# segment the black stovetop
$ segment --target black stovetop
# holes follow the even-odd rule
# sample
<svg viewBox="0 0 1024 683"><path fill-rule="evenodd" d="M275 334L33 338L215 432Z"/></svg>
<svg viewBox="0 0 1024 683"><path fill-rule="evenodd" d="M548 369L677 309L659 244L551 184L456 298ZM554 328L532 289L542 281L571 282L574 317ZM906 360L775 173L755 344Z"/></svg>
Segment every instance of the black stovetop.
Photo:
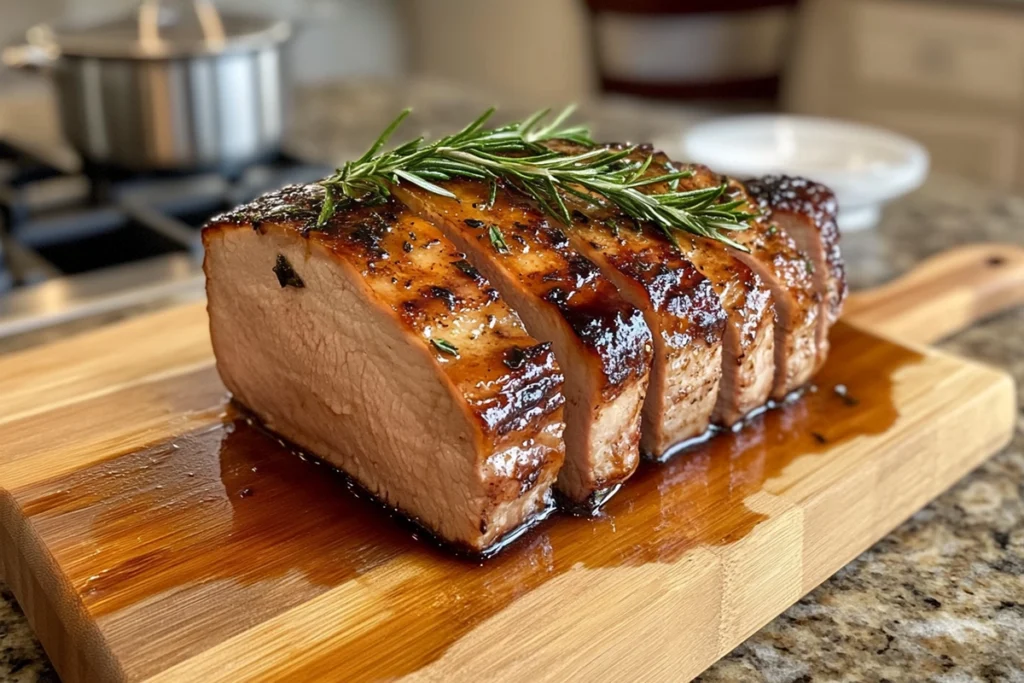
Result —
<svg viewBox="0 0 1024 683"><path fill-rule="evenodd" d="M310 182L326 175L330 168L307 164L282 156L229 175L218 173L131 175L100 169L79 169L21 145L0 141L0 294L59 277L72 276L175 253L201 258L199 228L213 215L251 199L264 192L289 183Z"/></svg>

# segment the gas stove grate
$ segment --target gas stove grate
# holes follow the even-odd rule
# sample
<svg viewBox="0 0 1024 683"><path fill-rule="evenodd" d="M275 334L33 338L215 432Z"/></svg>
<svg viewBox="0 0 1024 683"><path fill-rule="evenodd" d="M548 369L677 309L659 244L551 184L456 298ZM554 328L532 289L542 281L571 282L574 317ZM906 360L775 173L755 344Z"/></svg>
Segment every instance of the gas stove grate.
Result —
<svg viewBox="0 0 1024 683"><path fill-rule="evenodd" d="M11 141L0 141L0 293L59 277L82 274L172 254L185 254L197 261L202 256L198 229L213 215L284 184L312 181L327 174L330 168L302 163L283 156L228 177L217 173L129 175L92 168L85 172Z"/></svg>
<svg viewBox="0 0 1024 683"><path fill-rule="evenodd" d="M127 175L94 168L82 170L72 162L15 143L0 141L0 338L70 320L147 303L180 292L190 292L201 287L200 268L202 252L199 228L212 216L285 184L311 182L328 174L331 169L283 157L255 165L231 176L218 173Z"/></svg>

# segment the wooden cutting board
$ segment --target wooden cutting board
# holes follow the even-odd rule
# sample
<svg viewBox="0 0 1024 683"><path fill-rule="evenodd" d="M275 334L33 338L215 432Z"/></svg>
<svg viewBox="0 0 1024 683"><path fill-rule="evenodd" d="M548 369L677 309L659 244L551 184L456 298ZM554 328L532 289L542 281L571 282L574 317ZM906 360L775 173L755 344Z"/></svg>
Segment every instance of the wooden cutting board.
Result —
<svg viewBox="0 0 1024 683"><path fill-rule="evenodd" d="M844 322L835 327L830 359L808 396L664 465L646 465L596 519L555 517L483 567L453 558L423 542L368 501L356 498L328 468L302 459L234 417L213 366L203 306L191 304L0 360L0 545L5 576L64 681L408 680L685 680L702 671L1007 442L1015 419L1013 381L996 370L930 350L903 346ZM1011 247L982 247L939 259L888 289L851 300L850 319L923 342L1023 298L1024 257Z"/></svg>

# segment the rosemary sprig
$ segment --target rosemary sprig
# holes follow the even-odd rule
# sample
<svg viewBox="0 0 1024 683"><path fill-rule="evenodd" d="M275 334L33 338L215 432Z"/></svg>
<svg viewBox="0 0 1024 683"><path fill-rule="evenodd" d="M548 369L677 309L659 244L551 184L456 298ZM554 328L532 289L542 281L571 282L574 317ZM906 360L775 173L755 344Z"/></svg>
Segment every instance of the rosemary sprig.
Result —
<svg viewBox="0 0 1024 683"><path fill-rule="evenodd" d="M392 186L406 182L438 195L454 198L453 193L436 183L459 177L487 181L493 198L499 180L528 195L548 213L569 226L573 222L564 200L571 195L593 203L595 194L610 202L635 221L652 222L674 243L677 230L715 239L740 249L745 248L728 237L726 231L746 229L752 214L746 212L744 202L731 198L727 184L683 192L676 191L678 181L691 175L688 170L646 175L652 159L649 155L642 161L629 158L636 148L614 149L595 146L587 127L565 125L573 110L570 106L548 122L549 110L541 111L521 121L495 127L485 127L495 110L490 109L460 131L428 143L421 137L384 152L380 151L411 111L403 111L360 158L346 163L333 175L320 182L325 187L325 200L316 225L326 225L338 207L353 201L373 203L388 199ZM545 143L568 141L586 147L584 152L570 153L548 148ZM670 191L644 193L642 187L667 182ZM491 236L496 249L505 243Z"/></svg>
<svg viewBox="0 0 1024 683"><path fill-rule="evenodd" d="M500 229L497 225L491 224L488 229L488 235L493 248L500 253L507 253L509 250L508 246Z"/></svg>
<svg viewBox="0 0 1024 683"><path fill-rule="evenodd" d="M455 356L459 355L458 348L446 340L439 338L431 338L430 341L436 349L444 353Z"/></svg>

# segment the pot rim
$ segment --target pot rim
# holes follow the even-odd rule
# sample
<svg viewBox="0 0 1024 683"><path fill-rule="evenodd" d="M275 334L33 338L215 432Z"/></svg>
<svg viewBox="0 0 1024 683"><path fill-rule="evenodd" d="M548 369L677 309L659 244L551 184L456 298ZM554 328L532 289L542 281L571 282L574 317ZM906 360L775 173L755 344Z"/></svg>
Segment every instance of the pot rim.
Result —
<svg viewBox="0 0 1024 683"><path fill-rule="evenodd" d="M256 15L244 14L233 17L264 24L258 29L238 35L229 36L219 42L204 41L185 44L164 39L147 44L139 41L126 42L97 40L86 35L80 36L60 37L60 24L40 23L27 30L26 39L28 44L53 60L64 57L141 61L156 61L252 52L282 44L292 36L292 26L288 21L281 19L266 19Z"/></svg>

